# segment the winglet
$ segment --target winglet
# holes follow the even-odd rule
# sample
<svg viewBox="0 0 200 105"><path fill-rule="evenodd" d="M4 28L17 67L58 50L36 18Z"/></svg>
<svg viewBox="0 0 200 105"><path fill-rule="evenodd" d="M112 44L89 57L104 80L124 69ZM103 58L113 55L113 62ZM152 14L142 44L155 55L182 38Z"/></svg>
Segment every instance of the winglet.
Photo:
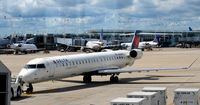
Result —
<svg viewBox="0 0 200 105"><path fill-rule="evenodd" d="M195 59L189 66L184 68L184 69L188 69L192 67L191 66L199 59L199 57Z"/></svg>

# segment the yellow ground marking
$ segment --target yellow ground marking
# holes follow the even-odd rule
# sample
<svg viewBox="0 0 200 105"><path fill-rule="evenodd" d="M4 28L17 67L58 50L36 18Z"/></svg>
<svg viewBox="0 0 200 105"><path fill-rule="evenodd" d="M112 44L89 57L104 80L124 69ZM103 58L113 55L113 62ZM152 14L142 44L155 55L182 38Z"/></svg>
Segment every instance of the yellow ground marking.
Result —
<svg viewBox="0 0 200 105"><path fill-rule="evenodd" d="M24 94L26 95L22 95L25 96L30 96L34 94Z"/></svg>

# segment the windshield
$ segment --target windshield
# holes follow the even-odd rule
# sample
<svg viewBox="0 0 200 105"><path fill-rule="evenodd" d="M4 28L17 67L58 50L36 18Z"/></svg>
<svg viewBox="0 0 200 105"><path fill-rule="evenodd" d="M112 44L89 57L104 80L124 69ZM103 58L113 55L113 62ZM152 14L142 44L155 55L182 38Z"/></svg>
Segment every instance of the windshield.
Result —
<svg viewBox="0 0 200 105"><path fill-rule="evenodd" d="M34 65L25 65L24 69L25 68L28 69L32 69L36 68L36 64L32 64Z"/></svg>
<svg viewBox="0 0 200 105"><path fill-rule="evenodd" d="M38 63L37 68L45 68L45 65L43 64L39 64Z"/></svg>
<svg viewBox="0 0 200 105"><path fill-rule="evenodd" d="M25 65L24 68L29 69L33 69L37 68L42 69L40 68L45 68L45 65L43 64L36 64L38 65L34 64L27 64L29 65Z"/></svg>

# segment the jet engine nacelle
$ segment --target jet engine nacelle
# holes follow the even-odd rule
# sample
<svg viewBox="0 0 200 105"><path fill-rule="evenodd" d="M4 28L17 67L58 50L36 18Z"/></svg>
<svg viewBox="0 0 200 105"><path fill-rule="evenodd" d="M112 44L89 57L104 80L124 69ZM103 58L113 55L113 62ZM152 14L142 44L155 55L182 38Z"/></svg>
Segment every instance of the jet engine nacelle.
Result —
<svg viewBox="0 0 200 105"><path fill-rule="evenodd" d="M132 49L134 50L131 50L129 54L130 56L131 57L136 59L140 59L142 57L143 53L141 50L137 49Z"/></svg>

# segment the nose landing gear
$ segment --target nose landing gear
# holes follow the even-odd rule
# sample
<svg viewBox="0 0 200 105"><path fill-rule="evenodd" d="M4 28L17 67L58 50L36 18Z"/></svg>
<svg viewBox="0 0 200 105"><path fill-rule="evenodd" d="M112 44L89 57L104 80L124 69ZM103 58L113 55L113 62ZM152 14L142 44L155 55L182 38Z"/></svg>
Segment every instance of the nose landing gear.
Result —
<svg viewBox="0 0 200 105"><path fill-rule="evenodd" d="M26 91L27 94L33 93L33 88L32 83L29 83L29 85Z"/></svg>

